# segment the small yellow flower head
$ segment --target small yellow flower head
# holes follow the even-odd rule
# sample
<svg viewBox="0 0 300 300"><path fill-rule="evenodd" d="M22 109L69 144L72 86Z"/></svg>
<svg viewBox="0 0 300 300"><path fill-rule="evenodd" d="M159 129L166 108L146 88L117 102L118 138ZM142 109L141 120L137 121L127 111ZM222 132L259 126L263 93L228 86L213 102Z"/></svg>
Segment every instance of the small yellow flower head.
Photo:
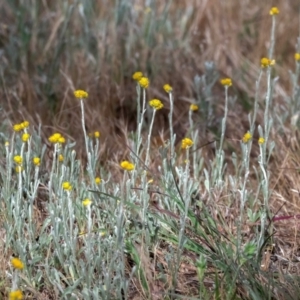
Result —
<svg viewBox="0 0 300 300"><path fill-rule="evenodd" d="M95 183L98 184L102 183L101 182L101 178L100 177L96 177L95 179Z"/></svg>
<svg viewBox="0 0 300 300"><path fill-rule="evenodd" d="M120 164L121 168L122 168L127 171L131 171L134 170L135 167L134 164L130 163L132 162L126 161L122 161Z"/></svg>
<svg viewBox="0 0 300 300"><path fill-rule="evenodd" d="M57 133L55 133L49 137L48 140L52 143L57 143L59 139L61 136L61 134Z"/></svg>
<svg viewBox="0 0 300 300"><path fill-rule="evenodd" d="M24 129L25 129L29 127L29 122L27 121L23 121L23 122L19 124L23 130Z"/></svg>
<svg viewBox="0 0 300 300"><path fill-rule="evenodd" d="M58 158L59 162L63 162L64 160L64 156L61 154L59 154Z"/></svg>
<svg viewBox="0 0 300 300"><path fill-rule="evenodd" d="M264 68L275 65L275 60L270 60L269 58L265 58L265 57L261 59L261 67Z"/></svg>
<svg viewBox="0 0 300 300"><path fill-rule="evenodd" d="M34 157L33 160L33 164L36 166L40 166L40 158L38 157Z"/></svg>
<svg viewBox="0 0 300 300"><path fill-rule="evenodd" d="M86 206L90 206L92 202L90 199L87 198L82 201L83 206L88 207Z"/></svg>
<svg viewBox="0 0 300 300"><path fill-rule="evenodd" d="M100 138L100 132L98 131L96 131L91 133L90 132L89 137L94 138Z"/></svg>
<svg viewBox="0 0 300 300"><path fill-rule="evenodd" d="M269 13L271 14L269 15L278 15L279 13L279 9L277 7L273 7L271 8Z"/></svg>
<svg viewBox="0 0 300 300"><path fill-rule="evenodd" d="M24 269L24 265L22 261L18 258L15 257L11 259L11 263L14 268L20 270Z"/></svg>
<svg viewBox="0 0 300 300"><path fill-rule="evenodd" d="M182 140L181 147L183 149L187 149L191 147L194 143L193 142L190 138L185 138Z"/></svg>
<svg viewBox="0 0 300 300"><path fill-rule="evenodd" d="M167 93L171 93L172 92L172 88L169 84L165 84L163 87L164 89Z"/></svg>
<svg viewBox="0 0 300 300"><path fill-rule="evenodd" d="M23 167L20 165L16 166L15 169L16 173L21 173L23 171Z"/></svg>
<svg viewBox="0 0 300 300"><path fill-rule="evenodd" d="M137 72L135 72L132 76L132 78L136 81L141 81L139 80L143 77L143 73L139 71Z"/></svg>
<svg viewBox="0 0 300 300"><path fill-rule="evenodd" d="M14 155L14 162L19 165L23 164L22 163L22 159L23 160L21 156L20 155L16 155L15 157Z"/></svg>
<svg viewBox="0 0 300 300"><path fill-rule="evenodd" d="M10 145L8 141L5 142L5 147L9 147L9 145Z"/></svg>
<svg viewBox="0 0 300 300"><path fill-rule="evenodd" d="M23 294L21 290L14 290L16 291L11 291L9 294L9 300L22 300L23 298Z"/></svg>
<svg viewBox="0 0 300 300"><path fill-rule="evenodd" d="M74 96L78 99L84 99L88 97L88 93L86 91L82 90L77 90L75 91L74 92Z"/></svg>
<svg viewBox="0 0 300 300"><path fill-rule="evenodd" d="M248 131L249 132L245 133L242 139L243 143L247 143L251 140L252 136L252 134Z"/></svg>
<svg viewBox="0 0 300 300"><path fill-rule="evenodd" d="M164 105L163 104L160 100L156 99L153 99L149 101L149 105L156 110L162 109Z"/></svg>
<svg viewBox="0 0 300 300"><path fill-rule="evenodd" d="M228 87L232 86L232 80L229 78L224 78L220 80L220 82L223 86Z"/></svg>
<svg viewBox="0 0 300 300"><path fill-rule="evenodd" d="M198 105L194 104L191 104L190 106L190 110L195 112L196 111L199 109Z"/></svg>
<svg viewBox="0 0 300 300"><path fill-rule="evenodd" d="M300 60L300 53L295 53L294 57L297 62L299 62Z"/></svg>
<svg viewBox="0 0 300 300"><path fill-rule="evenodd" d="M59 144L65 143L65 138L59 133L55 133L48 138L48 139L51 143L55 144L57 143L61 143Z"/></svg>
<svg viewBox="0 0 300 300"><path fill-rule="evenodd" d="M16 132L18 132L22 130L22 126L19 124L14 124L13 126L13 130Z"/></svg>
<svg viewBox="0 0 300 300"><path fill-rule="evenodd" d="M261 145L265 143L265 139L262 137L261 136L258 140L258 144Z"/></svg>
<svg viewBox="0 0 300 300"><path fill-rule="evenodd" d="M65 143L65 138L62 136L58 138L58 143L62 144Z"/></svg>
<svg viewBox="0 0 300 300"><path fill-rule="evenodd" d="M70 182L66 181L68 182L63 182L62 187L64 190L71 191L72 189L72 184L71 186Z"/></svg>
<svg viewBox="0 0 300 300"><path fill-rule="evenodd" d="M141 87L145 89L148 88L149 84L149 79L147 77L143 77L138 81Z"/></svg>
<svg viewBox="0 0 300 300"><path fill-rule="evenodd" d="M95 139L96 138L100 138L100 132L99 131L95 131L94 134Z"/></svg>
<svg viewBox="0 0 300 300"><path fill-rule="evenodd" d="M29 139L30 138L30 134L26 133L25 132L22 136L22 140L23 142L27 142Z"/></svg>

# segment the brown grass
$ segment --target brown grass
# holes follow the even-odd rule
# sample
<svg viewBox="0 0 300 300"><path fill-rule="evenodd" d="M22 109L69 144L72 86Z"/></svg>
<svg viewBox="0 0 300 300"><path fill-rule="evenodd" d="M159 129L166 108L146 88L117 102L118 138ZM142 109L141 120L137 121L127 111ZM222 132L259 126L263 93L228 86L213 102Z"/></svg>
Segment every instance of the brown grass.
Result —
<svg viewBox="0 0 300 300"><path fill-rule="evenodd" d="M159 114L154 132L156 143L162 143L159 134L168 137L168 107L167 96L162 89L162 85L167 82L173 86L175 98L175 114L174 127L178 138L184 137L188 128L187 120L188 104L195 101L196 95L193 85L193 79L196 74L203 75L205 61L214 61L221 76L230 76L233 80L234 86L229 95L237 95L236 105L230 110L227 128L227 151L238 146L238 141L248 129L247 115L252 109L255 84L258 75L260 58L267 55L270 40L271 20L268 12L274 1L240 1L234 0L172 1L168 17L173 28L166 30L162 1L147 15L141 1L131 1L132 12L136 18L121 20L119 24L113 19L115 1L108 1L108 5L99 0L94 2L86 13L86 18L82 18L75 6L70 15L63 11L60 1L40 1L36 13L25 9L23 24L16 11L22 7L15 1L1 1L0 6L0 89L2 122L1 131L11 130L11 124L26 119L37 126L42 123L44 141L54 131L61 131L71 140L77 140L77 150L81 151L83 141L80 118L80 108L73 96L73 89L82 88L89 92L89 98L86 103L86 131L101 130L101 159L104 163L109 160L116 161L126 157L126 135L136 127L135 83L130 79L133 72L139 70L145 72L151 80L148 97L157 97L164 100L166 109ZM298 129L291 129L287 122L285 133L272 132L272 137L276 142L276 149L269 167L271 173L272 191L271 208L273 213L279 210L278 215L300 215L299 195L290 189L300 190L299 177L300 146ZM280 77L275 89L275 101L280 104L291 91L288 70L294 68L293 56L299 31L299 4L295 1L282 1L278 4L280 11L277 21L275 52L276 64L274 73ZM274 222L276 245L273 252L292 260L299 248L299 218ZM217 85L213 89L215 109L212 127L205 125L205 117L200 113L197 120L202 144L214 139L223 113L223 89ZM149 41L145 36L145 19L153 12L154 25L161 24L161 28L154 30ZM211 145L202 150L209 157L213 153ZM178 17L178 11L185 11L185 16ZM257 149L253 152L253 160L256 156ZM260 100L263 106L263 92ZM257 120L263 120L260 114Z"/></svg>

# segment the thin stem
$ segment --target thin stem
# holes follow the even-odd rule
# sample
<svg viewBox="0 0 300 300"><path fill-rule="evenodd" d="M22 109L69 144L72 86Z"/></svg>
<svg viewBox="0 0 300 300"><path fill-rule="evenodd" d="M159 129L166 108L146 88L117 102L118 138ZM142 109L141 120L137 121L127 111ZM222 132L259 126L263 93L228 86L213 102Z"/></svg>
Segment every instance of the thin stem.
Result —
<svg viewBox="0 0 300 300"><path fill-rule="evenodd" d="M222 131L221 135L220 144L219 152L221 152L223 147L224 138L226 129L226 123L228 112L228 86L225 86L225 102L224 113L224 117L222 121Z"/></svg>
<svg viewBox="0 0 300 300"><path fill-rule="evenodd" d="M154 108L152 118L149 130L147 145L146 158L145 163L147 167L149 163L149 156L151 140L151 136L154 122L156 112L156 108L155 110Z"/></svg>
<svg viewBox="0 0 300 300"><path fill-rule="evenodd" d="M170 136L171 154L171 158L175 157L174 156L174 140L173 125L173 112L174 108L173 97L172 92L169 92L170 109L169 118Z"/></svg>

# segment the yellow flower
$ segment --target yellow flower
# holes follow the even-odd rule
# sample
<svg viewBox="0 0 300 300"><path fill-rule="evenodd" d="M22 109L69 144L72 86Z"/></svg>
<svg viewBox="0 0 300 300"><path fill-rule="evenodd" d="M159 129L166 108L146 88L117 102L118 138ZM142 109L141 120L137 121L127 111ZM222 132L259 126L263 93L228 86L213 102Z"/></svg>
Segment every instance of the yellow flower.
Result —
<svg viewBox="0 0 300 300"><path fill-rule="evenodd" d="M58 158L59 162L63 162L64 160L64 156L61 154L59 154Z"/></svg>
<svg viewBox="0 0 300 300"><path fill-rule="evenodd" d="M92 201L89 199L87 198L82 201L83 206L87 207L87 206L91 205Z"/></svg>
<svg viewBox="0 0 300 300"><path fill-rule="evenodd" d="M169 84L165 84L163 87L166 92L168 93L172 92L172 88Z"/></svg>
<svg viewBox="0 0 300 300"><path fill-rule="evenodd" d="M18 258L15 257L11 259L11 263L14 268L20 270L24 269L24 265L22 261Z"/></svg>
<svg viewBox="0 0 300 300"><path fill-rule="evenodd" d="M122 161L120 164L120 165L123 169L127 171L131 171L134 170L135 167L134 164L130 163L132 162L126 161Z"/></svg>
<svg viewBox="0 0 300 300"><path fill-rule="evenodd" d="M300 53L295 53L294 57L297 62L299 62L300 60Z"/></svg>
<svg viewBox="0 0 300 300"><path fill-rule="evenodd" d="M229 78L224 78L220 80L221 84L226 87L228 87L232 86L232 80Z"/></svg>
<svg viewBox="0 0 300 300"><path fill-rule="evenodd" d="M29 126L29 122L27 121L23 121L23 122L18 125L20 125L22 129L28 128Z"/></svg>
<svg viewBox="0 0 300 300"><path fill-rule="evenodd" d="M181 148L183 149L187 149L191 147L194 143L193 142L190 138L184 138L182 141Z"/></svg>
<svg viewBox="0 0 300 300"><path fill-rule="evenodd" d="M198 105L194 104L191 104L190 106L190 110L193 111L197 111L199 109Z"/></svg>
<svg viewBox="0 0 300 300"><path fill-rule="evenodd" d="M19 165L23 164L22 163L22 159L23 160L21 156L20 155L16 155L15 157L14 155L14 162Z"/></svg>
<svg viewBox="0 0 300 300"><path fill-rule="evenodd" d="M157 99L153 99L149 101L149 105L155 109L156 110L162 109L164 105L163 104L160 100Z"/></svg>
<svg viewBox="0 0 300 300"><path fill-rule="evenodd" d="M23 298L23 294L21 290L14 290L16 291L11 291L9 294L9 300L22 300Z"/></svg>
<svg viewBox="0 0 300 300"><path fill-rule="evenodd" d="M82 90L77 90L75 91L74 92L74 96L78 99L84 99L88 97L88 93L86 91Z"/></svg>
<svg viewBox="0 0 300 300"><path fill-rule="evenodd" d="M96 177L95 179L95 183L98 184L102 183L101 182L101 178L100 177Z"/></svg>
<svg viewBox="0 0 300 300"><path fill-rule="evenodd" d="M10 145L8 141L5 142L5 147L9 147L9 145Z"/></svg>
<svg viewBox="0 0 300 300"><path fill-rule="evenodd" d="M51 143L57 143L59 139L61 136L61 134L59 133L55 133L51 135L48 139Z"/></svg>
<svg viewBox="0 0 300 300"><path fill-rule="evenodd" d="M275 64L275 60L270 60L272 59L266 58L265 57L261 59L261 67L264 68L271 66L273 66Z"/></svg>
<svg viewBox="0 0 300 300"><path fill-rule="evenodd" d="M149 84L149 79L147 77L143 77L138 81L141 87L145 89L148 88Z"/></svg>
<svg viewBox="0 0 300 300"><path fill-rule="evenodd" d="M30 137L30 134L26 133L25 132L22 136L22 140L23 142L27 142Z"/></svg>
<svg viewBox="0 0 300 300"><path fill-rule="evenodd" d="M13 126L13 130L16 132L18 132L22 130L22 126L19 124L14 124Z"/></svg>
<svg viewBox="0 0 300 300"><path fill-rule="evenodd" d="M265 139L262 137L261 136L258 140L258 144L261 145L265 143Z"/></svg>
<svg viewBox="0 0 300 300"><path fill-rule="evenodd" d="M271 14L269 15L275 15L279 14L279 9L277 7L273 7L271 8L269 13Z"/></svg>
<svg viewBox="0 0 300 300"><path fill-rule="evenodd" d="M248 131L249 132L245 133L242 139L243 143L246 143L251 140L252 136L252 134Z"/></svg>
<svg viewBox="0 0 300 300"><path fill-rule="evenodd" d="M58 143L63 144L61 143L65 143L65 138L62 136L58 138Z"/></svg>
<svg viewBox="0 0 300 300"><path fill-rule="evenodd" d="M34 157L33 160L33 164L36 166L40 166L40 158L38 157Z"/></svg>
<svg viewBox="0 0 300 300"><path fill-rule="evenodd" d="M94 138L92 137L96 138L99 138L100 136L100 132L98 131L94 131L96 132L89 133L89 137Z"/></svg>
<svg viewBox="0 0 300 300"><path fill-rule="evenodd" d="M57 143L61 143L59 144L65 143L65 138L59 133L55 133L49 137L48 140L52 143L56 144Z"/></svg>
<svg viewBox="0 0 300 300"><path fill-rule="evenodd" d="M143 76L143 73L139 71L137 72L135 72L132 76L132 77L135 81L139 81Z"/></svg>
<svg viewBox="0 0 300 300"><path fill-rule="evenodd" d="M71 186L70 182L66 181L68 182L63 182L62 186L64 190L70 191L71 189L72 191L72 184Z"/></svg>
<svg viewBox="0 0 300 300"><path fill-rule="evenodd" d="M18 173L22 172L23 168L20 164L19 166L16 166L15 169L16 173Z"/></svg>

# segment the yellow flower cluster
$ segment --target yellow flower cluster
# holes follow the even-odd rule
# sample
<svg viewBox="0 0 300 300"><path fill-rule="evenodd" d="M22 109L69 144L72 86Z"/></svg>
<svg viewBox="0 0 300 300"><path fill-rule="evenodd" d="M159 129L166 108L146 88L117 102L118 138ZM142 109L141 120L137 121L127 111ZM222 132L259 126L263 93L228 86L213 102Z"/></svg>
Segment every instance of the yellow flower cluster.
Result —
<svg viewBox="0 0 300 300"><path fill-rule="evenodd" d="M74 92L74 96L78 99L84 99L88 97L88 93L86 91L82 90L77 90L75 91Z"/></svg>
<svg viewBox="0 0 300 300"><path fill-rule="evenodd" d="M48 139L51 143L55 144L57 143L61 143L59 144L65 143L65 138L59 133L55 133L48 138Z"/></svg>
<svg viewBox="0 0 300 300"><path fill-rule="evenodd" d="M31 135L27 133L23 133L22 137L22 141L25 142L27 142L29 140L30 136Z"/></svg>
<svg viewBox="0 0 300 300"><path fill-rule="evenodd" d="M172 92L172 88L169 84L165 84L163 87L163 88L167 93L171 93Z"/></svg>
<svg viewBox="0 0 300 300"><path fill-rule="evenodd" d="M89 137L94 138L99 138L100 136L100 132L98 131L96 131L91 133L90 132Z"/></svg>
<svg viewBox="0 0 300 300"><path fill-rule="evenodd" d="M135 72L132 76L132 77L135 81L139 81L143 76L143 73L139 71Z"/></svg>
<svg viewBox="0 0 300 300"><path fill-rule="evenodd" d="M29 124L29 122L28 121L24 121L18 124L14 124L13 129L15 132L18 132L27 128L28 128Z"/></svg>
<svg viewBox="0 0 300 300"><path fill-rule="evenodd" d="M33 160L33 164L36 166L40 166L40 158L38 157L34 157Z"/></svg>
<svg viewBox="0 0 300 300"><path fill-rule="evenodd" d="M164 106L162 102L160 100L156 99L153 99L149 101L149 105L156 110L162 109Z"/></svg>
<svg viewBox="0 0 300 300"><path fill-rule="evenodd" d="M64 156L61 154L59 154L58 158L59 162L63 162L64 160Z"/></svg>
<svg viewBox="0 0 300 300"><path fill-rule="evenodd" d="M9 294L9 300L22 300L23 298L23 294L21 290L14 290L16 291L11 291Z"/></svg>
<svg viewBox="0 0 300 300"><path fill-rule="evenodd" d="M190 106L190 110L193 111L197 111L199 109L198 105L194 104L191 104Z"/></svg>
<svg viewBox="0 0 300 300"><path fill-rule="evenodd" d="M299 62L300 60L300 53L295 53L294 57L297 62Z"/></svg>
<svg viewBox="0 0 300 300"><path fill-rule="evenodd" d="M72 184L71 186L70 182L66 181L67 182L63 182L62 187L64 190L71 191L72 189Z"/></svg>
<svg viewBox="0 0 300 300"><path fill-rule="evenodd" d="M131 171L134 170L135 167L134 164L128 161L122 161L120 164L121 168L127 171Z"/></svg>
<svg viewBox="0 0 300 300"><path fill-rule="evenodd" d="M14 155L14 162L19 165L22 165L22 161L23 161L22 157L20 155L16 155L15 157Z"/></svg>
<svg viewBox="0 0 300 300"><path fill-rule="evenodd" d="M82 202L83 206L87 207L87 206L91 205L92 201L88 198L84 199Z"/></svg>
<svg viewBox="0 0 300 300"><path fill-rule="evenodd" d="M24 269L24 265L23 262L18 258L14 257L11 259L11 263L14 268L20 270Z"/></svg>
<svg viewBox="0 0 300 300"><path fill-rule="evenodd" d="M223 86L228 87L232 86L232 80L229 78L224 78L220 80L220 82Z"/></svg>
<svg viewBox="0 0 300 300"><path fill-rule="evenodd" d="M249 132L245 133L242 139L243 143L246 143L250 141L252 137L252 134L248 131Z"/></svg>
<svg viewBox="0 0 300 300"><path fill-rule="evenodd" d="M138 81L141 87L145 89L148 88L149 84L149 79L147 77L143 77Z"/></svg>
<svg viewBox="0 0 300 300"><path fill-rule="evenodd" d="M261 145L265 143L265 139L262 137L261 136L258 140L258 144Z"/></svg>
<svg viewBox="0 0 300 300"><path fill-rule="evenodd" d="M101 182L101 178L100 177L96 177L95 179L95 183L98 184L102 183Z"/></svg>
<svg viewBox="0 0 300 300"><path fill-rule="evenodd" d="M261 59L261 67L264 68L275 65L275 60L270 60L272 59L266 58L265 57Z"/></svg>
<svg viewBox="0 0 300 300"><path fill-rule="evenodd" d="M191 147L194 143L193 142L190 138L185 138L182 140L181 147L183 149L187 149Z"/></svg>
<svg viewBox="0 0 300 300"><path fill-rule="evenodd" d="M23 168L21 165L18 165L18 167L17 165L15 169L16 173L18 173L22 172Z"/></svg>
<svg viewBox="0 0 300 300"><path fill-rule="evenodd" d="M277 7L273 7L271 8L269 13L271 14L269 15L278 15L279 13L279 9Z"/></svg>

